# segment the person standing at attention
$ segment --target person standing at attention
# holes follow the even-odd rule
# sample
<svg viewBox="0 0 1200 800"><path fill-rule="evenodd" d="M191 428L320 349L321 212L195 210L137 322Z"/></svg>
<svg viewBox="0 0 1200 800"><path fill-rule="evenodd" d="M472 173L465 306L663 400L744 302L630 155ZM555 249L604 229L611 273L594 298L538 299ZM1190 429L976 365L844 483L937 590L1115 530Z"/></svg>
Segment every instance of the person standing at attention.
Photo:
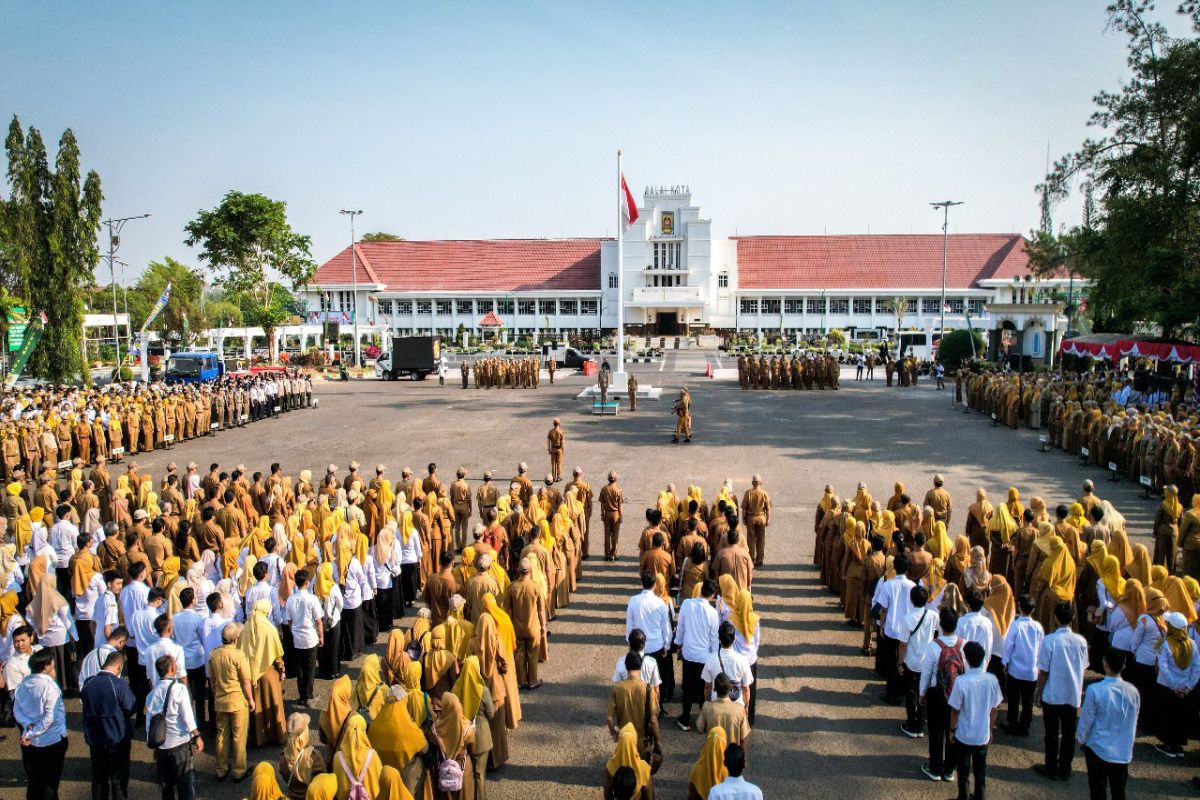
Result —
<svg viewBox="0 0 1200 800"><path fill-rule="evenodd" d="M990 742L998 708L1003 699L998 680L994 675L985 670L985 649L977 642L967 642L963 648L968 670L956 679L948 701L951 710L950 731L955 750L958 778L958 800L985 800L987 747ZM972 775L974 779L974 792L969 792Z"/></svg>
<svg viewBox="0 0 1200 800"><path fill-rule="evenodd" d="M81 695L84 735L90 751L92 796L94 800L125 800L128 796L131 744L133 734L132 721L136 708L136 699L127 682L120 677L126 661L124 653L115 647L109 651L101 666L101 670L84 684Z"/></svg>
<svg viewBox="0 0 1200 800"><path fill-rule="evenodd" d="M1072 602L1065 601L1055 604L1054 615L1058 628L1044 639L1038 655L1038 681L1034 702L1042 708L1045 727L1045 763L1033 765L1034 771L1051 780L1068 780L1074 755L1078 710L1082 700L1083 688L1083 676L1088 664L1087 640L1070 629L1074 614Z"/></svg>
<svg viewBox="0 0 1200 800"><path fill-rule="evenodd" d="M1132 759L1137 720L1140 707L1140 695L1135 687L1119 677L1126 663L1126 652L1110 647L1103 656L1104 679L1091 685L1086 691L1077 728L1077 741L1084 750L1091 800L1104 800L1108 791L1113 800L1125 800L1128 777L1128 766Z"/></svg>
<svg viewBox="0 0 1200 800"><path fill-rule="evenodd" d="M548 448L550 459L550 473L554 482L561 480L565 440L565 434L561 427L560 419L556 417L553 420L551 429L547 435Z"/></svg>
<svg viewBox="0 0 1200 800"><path fill-rule="evenodd" d="M724 780L710 789L708 795L708 800L762 800L763 795L759 787L747 781L742 777L745 767L745 752L741 746L735 743L731 743L726 746L723 762L728 774Z"/></svg>
<svg viewBox="0 0 1200 800"><path fill-rule="evenodd" d="M52 650L44 649L34 652L30 659L30 674L23 679L13 695L13 713L20 730L21 755L26 777L26 800L43 800L57 797L68 745L65 709L61 690L56 680L55 656Z"/></svg>

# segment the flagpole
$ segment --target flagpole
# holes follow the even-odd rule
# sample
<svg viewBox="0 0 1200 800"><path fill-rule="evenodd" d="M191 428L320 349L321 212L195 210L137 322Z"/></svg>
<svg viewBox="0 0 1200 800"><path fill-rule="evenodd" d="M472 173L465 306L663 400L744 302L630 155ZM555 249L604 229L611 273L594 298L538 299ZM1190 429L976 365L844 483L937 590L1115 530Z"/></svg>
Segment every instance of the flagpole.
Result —
<svg viewBox="0 0 1200 800"><path fill-rule="evenodd" d="M617 156L617 202L616 206L617 216L617 362L616 375L624 375L624 338L623 334L624 324L623 264L623 228L624 222L622 210L622 153L618 149Z"/></svg>

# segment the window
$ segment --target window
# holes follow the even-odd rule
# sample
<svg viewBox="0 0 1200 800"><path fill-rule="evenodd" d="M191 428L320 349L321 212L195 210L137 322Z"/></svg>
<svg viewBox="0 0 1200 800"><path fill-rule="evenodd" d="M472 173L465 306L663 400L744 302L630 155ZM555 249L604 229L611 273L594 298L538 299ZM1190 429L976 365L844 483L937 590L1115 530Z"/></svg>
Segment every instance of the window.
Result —
<svg viewBox="0 0 1200 800"><path fill-rule="evenodd" d="M588 300L586 299L581 301L581 314L586 315L596 315L598 312L598 304L596 300Z"/></svg>
<svg viewBox="0 0 1200 800"><path fill-rule="evenodd" d="M397 312L400 314L412 314L413 308L413 300L399 300L397 303Z"/></svg>
<svg viewBox="0 0 1200 800"><path fill-rule="evenodd" d="M493 301L490 299L480 299L475 301L476 305L477 313L485 314L493 310Z"/></svg>
<svg viewBox="0 0 1200 800"><path fill-rule="evenodd" d="M984 311L984 307L985 299L977 297L973 297L969 299L969 310L970 314L975 316L982 315Z"/></svg>
<svg viewBox="0 0 1200 800"><path fill-rule="evenodd" d="M948 313L957 314L962 314L964 311L964 299L960 297L956 298L947 298Z"/></svg>
<svg viewBox="0 0 1200 800"><path fill-rule="evenodd" d="M657 269L681 269L681 242L653 242L653 266Z"/></svg>
<svg viewBox="0 0 1200 800"><path fill-rule="evenodd" d="M784 310L786 314L796 315L797 314L801 314L803 310L803 298L789 297L784 302Z"/></svg>
<svg viewBox="0 0 1200 800"><path fill-rule="evenodd" d="M538 301L539 310L539 314L544 315L556 315L556 301L552 299L548 300L542 300Z"/></svg>
<svg viewBox="0 0 1200 800"><path fill-rule="evenodd" d="M471 315L474 313L472 300L460 300L462 299L456 301L456 312L460 315Z"/></svg>
<svg viewBox="0 0 1200 800"><path fill-rule="evenodd" d="M496 301L496 311L500 314L513 314L514 302L510 299L505 299Z"/></svg>
<svg viewBox="0 0 1200 800"><path fill-rule="evenodd" d="M390 315L392 312L392 306L393 304L391 300L378 300L378 310L381 315Z"/></svg>
<svg viewBox="0 0 1200 800"><path fill-rule="evenodd" d="M904 311L908 314L913 314L917 313L918 301L916 297L910 297L906 298L899 298L904 301Z"/></svg>
<svg viewBox="0 0 1200 800"><path fill-rule="evenodd" d="M609 275L608 280L608 286L610 289L614 289L618 288L618 276L614 273Z"/></svg>
<svg viewBox="0 0 1200 800"><path fill-rule="evenodd" d="M728 288L729 284L729 277L728 273L723 272L718 274L718 288Z"/></svg>
<svg viewBox="0 0 1200 800"><path fill-rule="evenodd" d="M417 313L423 315L428 315L432 313L432 301L428 300L417 300L416 305Z"/></svg>
<svg viewBox="0 0 1200 800"><path fill-rule="evenodd" d="M436 303L436 313L440 315L448 315L452 313L452 302L448 300L438 300Z"/></svg>
<svg viewBox="0 0 1200 800"><path fill-rule="evenodd" d="M532 300L519 300L517 303L517 313L521 315L534 315L536 312L536 303Z"/></svg>
<svg viewBox="0 0 1200 800"><path fill-rule="evenodd" d="M818 314L823 313L825 302L824 298L816 297L810 297L806 299L806 308L808 314Z"/></svg>
<svg viewBox="0 0 1200 800"><path fill-rule="evenodd" d="M577 312L577 300L559 300L559 312L563 315L575 315Z"/></svg>
<svg viewBox="0 0 1200 800"><path fill-rule="evenodd" d="M740 313L745 314L758 314L758 299L742 298L740 306Z"/></svg>
<svg viewBox="0 0 1200 800"><path fill-rule="evenodd" d="M853 312L856 314L870 314L872 311L872 299L856 297L853 301Z"/></svg>
<svg viewBox="0 0 1200 800"><path fill-rule="evenodd" d="M830 298L829 303L829 314L845 314L849 313L849 298Z"/></svg>
<svg viewBox="0 0 1200 800"><path fill-rule="evenodd" d="M940 313L940 297L923 297L921 303L922 313L931 314Z"/></svg>
<svg viewBox="0 0 1200 800"><path fill-rule="evenodd" d="M763 314L779 314L781 301L777 298L763 298L761 305Z"/></svg>

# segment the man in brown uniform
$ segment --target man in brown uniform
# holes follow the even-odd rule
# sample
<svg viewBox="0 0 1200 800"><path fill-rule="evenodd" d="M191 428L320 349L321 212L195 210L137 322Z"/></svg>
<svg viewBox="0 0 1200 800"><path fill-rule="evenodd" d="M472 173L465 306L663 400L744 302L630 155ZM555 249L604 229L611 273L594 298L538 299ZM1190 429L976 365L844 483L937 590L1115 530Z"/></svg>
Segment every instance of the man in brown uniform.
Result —
<svg viewBox="0 0 1200 800"><path fill-rule="evenodd" d="M945 523L948 529L950 525L951 511L951 496L944 488L944 477L937 473L934 477L934 488L928 491L924 500L924 505L933 509L936 520Z"/></svg>
<svg viewBox="0 0 1200 800"><path fill-rule="evenodd" d="M730 529L728 533L728 546L721 549L715 560L714 567L715 577L719 578L722 574L731 574L740 589L750 590L753 573L753 563L747 551L740 542L740 535L737 529Z"/></svg>
<svg viewBox="0 0 1200 800"><path fill-rule="evenodd" d="M435 627L445 622L449 614L451 598L457 593L457 585L452 573L454 557L450 550L445 550L440 555L438 572L430 576L425 585L423 593L423 598L431 613L431 625Z"/></svg>
<svg viewBox="0 0 1200 800"><path fill-rule="evenodd" d="M582 559L587 559L589 554L590 521L593 510L593 493L589 483L583 478L583 471L580 466L573 469L573 480L567 487L568 492L573 486L577 491L577 499L583 504L583 512L580 522L582 539L581 554Z"/></svg>
<svg viewBox="0 0 1200 800"><path fill-rule="evenodd" d="M243 627L235 622L228 622L221 631L222 645L212 652L208 666L209 683L213 696L216 719L216 732L215 754L217 780L223 780L230 771L230 761L232 761L232 778L236 781L243 779L247 772L246 746L250 715L255 709L250 667L246 655L235 645Z"/></svg>
<svg viewBox="0 0 1200 800"><path fill-rule="evenodd" d="M483 483L477 491L476 496L479 513L482 521L486 524L490 524L489 512L497 507L499 496L499 492L493 482L493 476L491 471L485 471L483 478Z"/></svg>
<svg viewBox="0 0 1200 800"><path fill-rule="evenodd" d="M502 600L502 607L511 616L516 636L515 658L518 683L522 689L536 689L543 684L538 678L538 665L542 635L542 621L547 613L538 589L531 577L532 564L529 559L521 559L518 570L517 579L510 584Z"/></svg>
<svg viewBox="0 0 1200 800"><path fill-rule="evenodd" d="M618 476L614 470L609 472L607 485L602 488L599 494L601 517L604 529L604 548L606 561L615 561L622 517L623 493L617 484Z"/></svg>
<svg viewBox="0 0 1200 800"><path fill-rule="evenodd" d="M453 528L454 534L455 547L461 550L466 544L471 513L472 509L470 488L466 478L466 467L459 467L457 471L457 479L451 483L449 490L450 501L455 515Z"/></svg>
<svg viewBox="0 0 1200 800"><path fill-rule="evenodd" d="M521 504L523 508L528 508L533 495L533 486L532 482L527 475L528 468L526 462L521 462L518 466L518 474L512 479L511 483L519 484L519 496Z"/></svg>
<svg viewBox="0 0 1200 800"><path fill-rule="evenodd" d="M765 552L765 534L770 521L771 505L770 497L761 487L761 475L755 474L752 479L752 488L743 496L742 511L747 528L747 536L750 556L756 566L762 566Z"/></svg>
<svg viewBox="0 0 1200 800"><path fill-rule="evenodd" d="M632 412L636 411L636 404L638 383L634 374L630 371L627 383L627 390L629 402L629 410Z"/></svg>
<svg viewBox="0 0 1200 800"><path fill-rule="evenodd" d="M554 418L551 429L548 433L547 438L550 461L550 473L554 482L561 480L565 435L561 427L560 418Z"/></svg>

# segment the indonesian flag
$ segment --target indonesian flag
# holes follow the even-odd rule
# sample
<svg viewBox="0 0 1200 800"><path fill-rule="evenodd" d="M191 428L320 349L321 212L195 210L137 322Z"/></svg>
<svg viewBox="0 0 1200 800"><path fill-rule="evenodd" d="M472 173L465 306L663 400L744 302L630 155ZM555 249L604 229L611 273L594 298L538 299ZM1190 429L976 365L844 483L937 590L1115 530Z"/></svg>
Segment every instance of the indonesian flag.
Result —
<svg viewBox="0 0 1200 800"><path fill-rule="evenodd" d="M620 178L620 204L622 216L628 225L632 225L639 218L639 213L635 201L622 172Z"/></svg>

